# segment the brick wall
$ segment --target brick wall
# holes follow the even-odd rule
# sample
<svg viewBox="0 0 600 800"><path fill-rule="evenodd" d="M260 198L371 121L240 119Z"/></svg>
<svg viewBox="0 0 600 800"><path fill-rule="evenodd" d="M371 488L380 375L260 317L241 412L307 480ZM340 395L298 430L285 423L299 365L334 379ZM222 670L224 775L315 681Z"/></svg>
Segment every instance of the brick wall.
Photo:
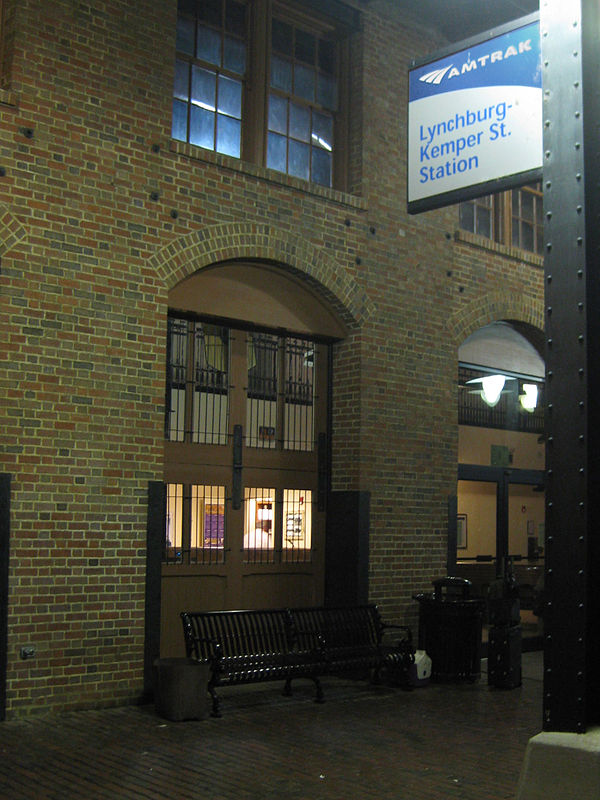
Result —
<svg viewBox="0 0 600 800"><path fill-rule="evenodd" d="M364 29L352 44L353 112L350 141L352 195L327 190L169 140L176 0L157 0L136 14L137 5L123 0L21 0L14 4L14 46L10 86L0 91L0 291L2 349L0 353L1 471L13 474L8 666L8 713L132 701L142 692L146 500L147 481L162 479L162 450L166 301L168 289L187 275L216 261L237 257L267 258L304 277L344 317L350 336L334 348L333 488L371 490L371 597L399 621L415 619L411 595L444 571L448 496L457 488L456 361L459 342L476 328L495 319L516 319L542 326L540 265L456 234L455 208L408 218L405 209L406 72L410 60L437 47L433 35L399 14L395 1L375 0L364 9ZM21 645L34 645L37 658L25 662L18 657Z"/></svg>

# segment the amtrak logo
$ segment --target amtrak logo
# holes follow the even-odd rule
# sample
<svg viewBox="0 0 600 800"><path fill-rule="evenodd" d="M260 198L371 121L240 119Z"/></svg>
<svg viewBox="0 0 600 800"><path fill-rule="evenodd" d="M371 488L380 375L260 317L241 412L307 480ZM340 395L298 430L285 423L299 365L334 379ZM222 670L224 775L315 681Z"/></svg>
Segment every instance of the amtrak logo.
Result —
<svg viewBox="0 0 600 800"><path fill-rule="evenodd" d="M442 68L437 68L419 77L419 81L433 85L440 85L444 79L448 80L475 71L483 69L492 64L504 61L513 57L532 51L532 40L530 38L519 42L515 45L512 44L502 50L495 50L472 59L469 52L467 59L461 66L456 66L452 64Z"/></svg>
<svg viewBox="0 0 600 800"><path fill-rule="evenodd" d="M454 65L450 65L442 69L437 69L424 75L419 78L420 81L431 84L439 85L446 74L452 67Z"/></svg>

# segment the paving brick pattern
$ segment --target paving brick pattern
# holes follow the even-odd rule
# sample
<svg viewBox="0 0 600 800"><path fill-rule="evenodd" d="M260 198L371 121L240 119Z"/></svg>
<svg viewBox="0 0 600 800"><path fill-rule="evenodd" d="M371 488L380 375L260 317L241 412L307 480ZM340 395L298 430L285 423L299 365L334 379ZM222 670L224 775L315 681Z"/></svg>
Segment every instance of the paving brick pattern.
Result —
<svg viewBox="0 0 600 800"><path fill-rule="evenodd" d="M184 800L354 800L506 800L514 797L527 740L540 731L542 690L539 656L527 654L524 660L537 660L519 689L507 691L489 689L484 678L476 684L429 686L409 692L389 686L372 686L364 682L334 679L326 682L326 704L318 705L312 701L312 685L299 683L292 698L282 698L278 684L224 690L224 717L173 723L156 716L152 705L36 716L0 723L0 796L9 800L99 800L103 799Z"/></svg>

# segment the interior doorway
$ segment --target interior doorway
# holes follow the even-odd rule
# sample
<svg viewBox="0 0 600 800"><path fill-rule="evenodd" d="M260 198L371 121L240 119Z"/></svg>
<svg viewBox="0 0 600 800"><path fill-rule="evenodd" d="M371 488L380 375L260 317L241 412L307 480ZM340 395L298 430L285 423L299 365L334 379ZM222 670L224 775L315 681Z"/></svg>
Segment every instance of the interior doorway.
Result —
<svg viewBox="0 0 600 800"><path fill-rule="evenodd" d="M538 333L523 326L502 322L487 326L469 338L459 350L459 456L456 507L456 532L449 555L449 564L454 574L471 580L474 595L484 597L491 582L503 574L507 564L511 566L520 589L523 631L537 633L539 622L532 612L534 589L544 570L544 473L545 451L543 403L544 391L544 364L540 354L542 340Z"/></svg>

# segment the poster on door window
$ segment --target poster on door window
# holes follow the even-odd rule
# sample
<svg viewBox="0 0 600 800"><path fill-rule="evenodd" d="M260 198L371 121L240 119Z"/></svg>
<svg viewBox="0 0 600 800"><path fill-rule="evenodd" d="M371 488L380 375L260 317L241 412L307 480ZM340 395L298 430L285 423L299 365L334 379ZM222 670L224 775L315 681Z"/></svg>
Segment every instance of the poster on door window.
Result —
<svg viewBox="0 0 600 800"><path fill-rule="evenodd" d="M297 510L289 513L286 516L286 525L285 532L286 540L291 544L297 544L303 540L304 534L304 516L302 511Z"/></svg>
<svg viewBox="0 0 600 800"><path fill-rule="evenodd" d="M204 529L204 547L222 548L224 545L224 506L220 504L211 504L205 506Z"/></svg>

